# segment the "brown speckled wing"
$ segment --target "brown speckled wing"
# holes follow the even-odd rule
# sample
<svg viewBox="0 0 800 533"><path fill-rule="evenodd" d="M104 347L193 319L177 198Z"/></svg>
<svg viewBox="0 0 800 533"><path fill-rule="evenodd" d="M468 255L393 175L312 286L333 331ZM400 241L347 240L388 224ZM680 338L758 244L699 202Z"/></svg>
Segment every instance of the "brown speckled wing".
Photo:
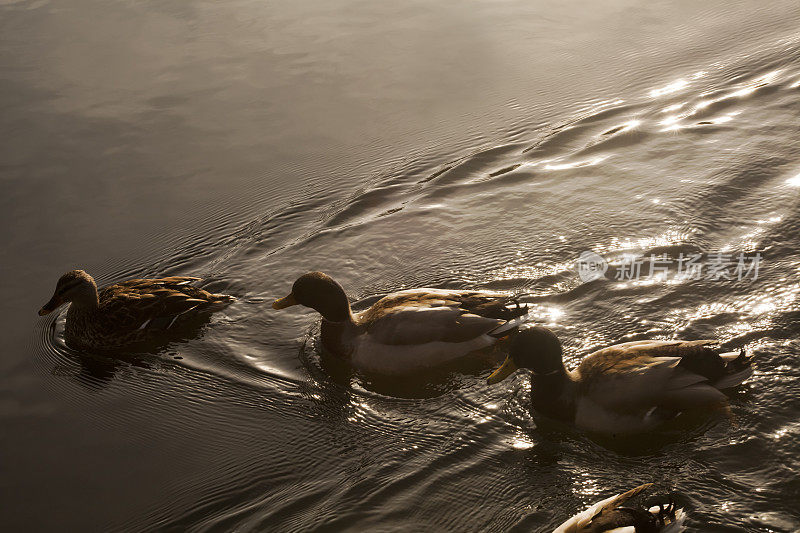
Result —
<svg viewBox="0 0 800 533"><path fill-rule="evenodd" d="M111 327L118 330L124 330L169 327L174 318L195 309L200 310L211 303L219 301L219 296L189 284L200 278L182 277L171 277L160 279L141 279L131 280L106 287L100 293L100 303L101 311Z"/></svg>

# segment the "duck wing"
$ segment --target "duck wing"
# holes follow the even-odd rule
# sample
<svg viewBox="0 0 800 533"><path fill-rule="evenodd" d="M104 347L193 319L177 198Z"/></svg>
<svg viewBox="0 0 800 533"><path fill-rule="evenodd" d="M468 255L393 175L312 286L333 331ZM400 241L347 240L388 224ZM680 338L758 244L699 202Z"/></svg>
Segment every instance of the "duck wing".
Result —
<svg viewBox="0 0 800 533"><path fill-rule="evenodd" d="M233 300L230 296L211 293L190 284L201 278L187 277L169 277L158 279L134 279L108 286L99 292L100 308L106 320L113 323L115 329L167 329L173 326L179 317L192 313L216 310L220 305L224 305Z"/></svg>
<svg viewBox="0 0 800 533"><path fill-rule="evenodd" d="M502 320L484 317L466 312L460 309L451 307L425 307L417 306L394 310L367 324L365 330L374 342L386 345L420 345L434 342L461 343L486 335L506 322Z"/></svg>
<svg viewBox="0 0 800 533"><path fill-rule="evenodd" d="M522 317L528 313L528 307L519 303L515 296L501 293L492 293L468 291L459 293L453 296L453 300L458 302L459 308L482 317L500 319L505 321L509 321L515 318Z"/></svg>
<svg viewBox="0 0 800 533"><path fill-rule="evenodd" d="M726 398L710 381L710 376L703 375L707 361L714 352L707 348L716 341L640 341L612 346L590 354L576 369L579 379L579 395L604 409L630 413L639 411L646 412L657 406L675 410L721 404Z"/></svg>
<svg viewBox="0 0 800 533"><path fill-rule="evenodd" d="M708 348L712 346L718 346L719 342L712 339L707 339L690 341L678 340L653 340L649 339L617 344L594 352L590 356L606 352L630 354L645 354L654 356L683 357L690 357L694 354L699 354L704 352Z"/></svg>
<svg viewBox="0 0 800 533"><path fill-rule="evenodd" d="M488 334L505 321L471 314L454 307L417 307L401 308L385 313L377 319L360 325L361 333L355 336L352 341L351 364L366 373L388 376L409 376L455 362L471 353L490 347L497 342L496 338Z"/></svg>
<svg viewBox="0 0 800 533"><path fill-rule="evenodd" d="M525 308L500 311L498 303L512 302L508 295L473 291L451 291L435 289L418 289L391 294L378 301L369 309L353 317L358 333L352 339L351 364L365 372L383 375L406 376L431 368L449 364L469 354L492 346L524 317L511 320L504 318L527 313Z"/></svg>
<svg viewBox="0 0 800 533"><path fill-rule="evenodd" d="M652 483L647 483L623 493L598 502L587 509L575 515L556 529L553 533L574 533L594 531L598 521L608 517L608 515L613 513L619 506L638 495L652 486ZM623 526L630 524L619 524Z"/></svg>
<svg viewBox="0 0 800 533"><path fill-rule="evenodd" d="M388 345L409 345L435 342L460 343L489 334L507 322L528 312L525 307L507 307L514 299L506 294L475 291L453 291L433 289L417 289L390 294L377 302L371 308L356 316L356 321L375 342Z"/></svg>
<svg viewBox="0 0 800 533"><path fill-rule="evenodd" d="M673 341L651 340L637 341L620 344L595 352L587 358L587 366L601 373L607 371L607 367L619 367L625 365L625 361L634 361L638 358L655 357L655 358L674 357L680 358L677 368L701 376L717 389L723 389L733 387L741 383L752 375L752 358L743 351L722 353L717 340L705 339L703 340L687 341L677 340Z"/></svg>

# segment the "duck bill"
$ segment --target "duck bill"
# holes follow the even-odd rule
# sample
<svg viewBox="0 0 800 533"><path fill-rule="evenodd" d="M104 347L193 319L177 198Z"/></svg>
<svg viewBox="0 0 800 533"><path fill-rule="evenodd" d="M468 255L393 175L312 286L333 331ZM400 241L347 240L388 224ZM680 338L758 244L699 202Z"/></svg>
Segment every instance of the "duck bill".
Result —
<svg viewBox="0 0 800 533"><path fill-rule="evenodd" d="M282 309L299 304L295 299L293 294L290 294L283 298L281 298L272 303L272 307L275 309Z"/></svg>
<svg viewBox="0 0 800 533"><path fill-rule="evenodd" d="M509 355L501 366L500 368L499 368L487 378L488 384L495 384L505 379L515 372L518 368L513 361L512 357Z"/></svg>
<svg viewBox="0 0 800 533"><path fill-rule="evenodd" d="M60 299L54 296L43 306L42 306L38 312L38 316L44 316L49 314L55 310L63 303Z"/></svg>

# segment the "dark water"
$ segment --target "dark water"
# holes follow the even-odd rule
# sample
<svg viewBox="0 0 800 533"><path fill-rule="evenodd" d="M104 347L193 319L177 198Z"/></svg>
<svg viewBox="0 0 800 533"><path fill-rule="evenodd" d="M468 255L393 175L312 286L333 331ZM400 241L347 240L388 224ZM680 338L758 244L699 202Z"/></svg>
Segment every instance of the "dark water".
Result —
<svg viewBox="0 0 800 533"><path fill-rule="evenodd" d="M795 2L581 2L563 6L558 2L205 2L0 0L0 146L3 351L0 388L2 523L8 531L212 530L549 531L575 511L605 496L652 480L659 491L676 491L694 527L703 531L796 531L800 529L798 307L800 288L800 6ZM268 302L285 294L298 273L321 268L341 281L355 299L413 286L490 288L528 292L538 314L564 338L570 366L590 350L622 339L718 337L732 348L743 345L758 354L756 375L732 397L732 420L713 416L673 435L617 448L558 428L539 428L526 411L522 376L490 388L482 376L456 376L434 398L404 399L379 394L357 380L342 385L322 372L315 350L316 315L297 308L275 313ZM63 316L36 317L62 271L83 267L103 283L139 276L194 274L239 298L197 338L141 360L114 361L71 351L62 342ZM573 263L587 249L617 261L628 255L686 251L763 254L757 281L666 280L581 282Z"/></svg>

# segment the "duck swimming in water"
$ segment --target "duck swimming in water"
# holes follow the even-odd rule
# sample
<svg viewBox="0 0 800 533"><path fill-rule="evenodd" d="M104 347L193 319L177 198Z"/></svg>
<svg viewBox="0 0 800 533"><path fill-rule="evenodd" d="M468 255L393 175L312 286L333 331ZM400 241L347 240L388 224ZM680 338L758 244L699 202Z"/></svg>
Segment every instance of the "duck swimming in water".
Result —
<svg viewBox="0 0 800 533"><path fill-rule="evenodd" d="M468 290L448 290L424 288L404 290L386 295L366 310L354 314L343 288L329 276L320 272L309 272L296 280L289 295L274 302L272 307L280 309L299 304L316 310L322 315L321 339L323 347L333 354L348 361L352 367L363 372L379 376L405 377L456 361L472 353L492 347L501 339L513 333L525 319L528 309L518 305L512 296L503 293Z"/></svg>
<svg viewBox="0 0 800 533"><path fill-rule="evenodd" d="M504 364L488 378L490 385L503 380L519 368L531 369L531 410L548 417L570 423L583 430L608 434L636 433L649 430L687 410L726 407L728 398L720 391L737 386L752 375L751 359L743 352L721 353L715 340L680 341L650 340L629 342L608 347L589 354L574 371L567 371L562 360L563 351L560 341L553 332L543 327L538 326L519 331L512 341L510 352Z"/></svg>
<svg viewBox="0 0 800 533"><path fill-rule="evenodd" d="M120 348L160 338L169 330L173 331L192 319L203 319L235 300L232 296L211 293L190 284L201 279L193 277L170 277L158 279L135 279L110 285L99 291L94 279L83 270L73 270L63 275L58 281L53 296L39 311L40 316L49 314L65 303L71 304L66 316L65 339L69 346L99 350Z"/></svg>

